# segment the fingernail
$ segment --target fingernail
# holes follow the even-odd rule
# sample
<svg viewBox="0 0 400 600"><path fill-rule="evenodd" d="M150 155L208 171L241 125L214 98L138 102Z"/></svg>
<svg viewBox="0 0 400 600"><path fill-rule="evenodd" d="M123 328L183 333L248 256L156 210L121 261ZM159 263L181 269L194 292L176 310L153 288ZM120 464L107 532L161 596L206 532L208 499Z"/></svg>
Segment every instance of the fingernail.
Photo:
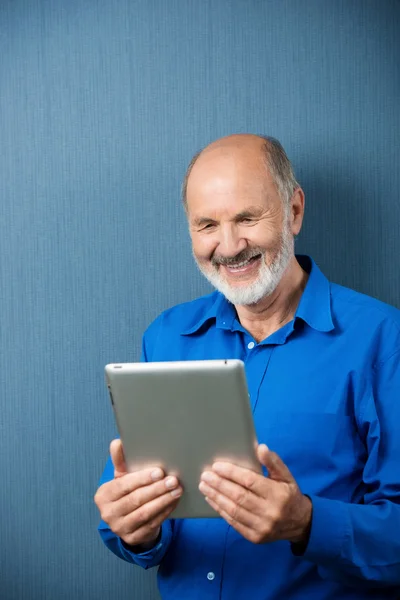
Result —
<svg viewBox="0 0 400 600"><path fill-rule="evenodd" d="M201 480L205 481L206 482L212 482L214 478L212 473L208 472L203 472L201 476Z"/></svg>
<svg viewBox="0 0 400 600"><path fill-rule="evenodd" d="M155 468L151 473L151 477L153 481L156 481L162 479L163 475L163 473L161 469L159 468Z"/></svg>
<svg viewBox="0 0 400 600"><path fill-rule="evenodd" d="M199 487L199 490L203 493L207 493L209 490L209 486L208 486L202 481L201 481L198 487Z"/></svg>
<svg viewBox="0 0 400 600"><path fill-rule="evenodd" d="M172 497L178 497L182 495L182 489L180 488L173 490L170 493Z"/></svg>
<svg viewBox="0 0 400 600"><path fill-rule="evenodd" d="M168 477L165 482L165 487L166 485L167 489L171 489L177 486L177 480L173 477Z"/></svg>

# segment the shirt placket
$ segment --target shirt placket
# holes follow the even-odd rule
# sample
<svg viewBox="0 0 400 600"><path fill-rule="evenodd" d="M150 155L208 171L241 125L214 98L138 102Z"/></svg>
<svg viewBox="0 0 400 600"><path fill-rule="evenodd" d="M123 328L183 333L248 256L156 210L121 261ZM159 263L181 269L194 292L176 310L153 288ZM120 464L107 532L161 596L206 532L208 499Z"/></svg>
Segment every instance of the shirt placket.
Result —
<svg viewBox="0 0 400 600"><path fill-rule="evenodd" d="M244 360L249 393L250 401L253 414L255 412L259 396L261 386L267 373L274 346L268 345L252 345L254 342L249 341L247 345L247 354Z"/></svg>

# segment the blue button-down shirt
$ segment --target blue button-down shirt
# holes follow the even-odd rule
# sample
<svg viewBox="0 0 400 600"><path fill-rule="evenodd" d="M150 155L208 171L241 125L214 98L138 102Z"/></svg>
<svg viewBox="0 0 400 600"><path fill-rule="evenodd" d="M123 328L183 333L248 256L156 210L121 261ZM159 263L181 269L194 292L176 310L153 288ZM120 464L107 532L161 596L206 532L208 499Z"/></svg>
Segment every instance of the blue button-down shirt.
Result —
<svg viewBox="0 0 400 600"><path fill-rule="evenodd" d="M258 440L277 452L289 467L303 492L310 496L313 506L312 526L307 549L297 557L289 542L281 541L257 546L246 540L222 519L198 519L168 520L163 525L160 543L149 552L134 555L101 521L100 534L108 548L125 560L145 568L157 566L159 587L163 599L206 600L337 599L400 598L400 311L371 298L329 282L314 263L306 257L298 257L299 262L310 275L294 319L258 344L239 323L234 307L217 292L166 311L146 330L143 341L143 360L152 361L238 358L244 361ZM110 460L100 481L105 482L114 477Z"/></svg>

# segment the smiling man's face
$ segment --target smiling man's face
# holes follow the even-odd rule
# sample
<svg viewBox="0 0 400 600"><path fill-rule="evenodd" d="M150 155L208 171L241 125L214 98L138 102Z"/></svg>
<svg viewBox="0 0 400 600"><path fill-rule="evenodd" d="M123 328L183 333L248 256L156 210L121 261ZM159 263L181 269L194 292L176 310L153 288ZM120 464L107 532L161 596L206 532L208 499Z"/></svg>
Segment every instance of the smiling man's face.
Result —
<svg viewBox="0 0 400 600"><path fill-rule="evenodd" d="M275 290L294 255L294 239L289 220L289 213L280 197L275 183L268 170L259 147L226 148L215 145L203 152L193 167L187 184L187 210L194 257L202 273L229 301L236 305L251 305L272 294Z"/></svg>

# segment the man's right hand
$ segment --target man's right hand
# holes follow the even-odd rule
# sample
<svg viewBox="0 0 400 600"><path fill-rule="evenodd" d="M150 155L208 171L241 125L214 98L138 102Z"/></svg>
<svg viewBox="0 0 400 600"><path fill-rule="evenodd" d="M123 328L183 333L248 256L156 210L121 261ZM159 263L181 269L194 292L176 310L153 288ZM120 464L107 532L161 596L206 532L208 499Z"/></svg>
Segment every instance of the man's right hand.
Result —
<svg viewBox="0 0 400 600"><path fill-rule="evenodd" d="M129 546L140 546L142 551L152 547L158 538L162 523L175 508L183 491L176 477L172 476L166 478L164 473L160 468L150 469L145 469L132 473L127 473L121 440L117 439L111 442L110 449L111 458L114 466L114 479L102 485L95 494L94 500L100 512L102 520L107 523L112 531L117 535Z"/></svg>

